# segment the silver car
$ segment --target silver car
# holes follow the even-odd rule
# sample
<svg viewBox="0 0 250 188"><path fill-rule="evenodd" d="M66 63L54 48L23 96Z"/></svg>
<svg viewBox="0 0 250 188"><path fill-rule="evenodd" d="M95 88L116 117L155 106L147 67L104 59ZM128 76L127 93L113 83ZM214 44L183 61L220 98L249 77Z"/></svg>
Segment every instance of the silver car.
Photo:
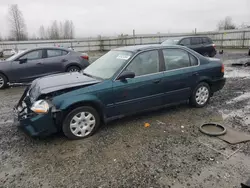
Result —
<svg viewBox="0 0 250 188"><path fill-rule="evenodd" d="M37 78L49 75L58 73L79 71L86 68L89 64L88 59L88 55L73 51L65 48L47 47L48 48L37 48L24 51L16 54L5 60L0 62L0 89L4 88L8 86L8 84L19 83L28 83L32 81Z"/></svg>

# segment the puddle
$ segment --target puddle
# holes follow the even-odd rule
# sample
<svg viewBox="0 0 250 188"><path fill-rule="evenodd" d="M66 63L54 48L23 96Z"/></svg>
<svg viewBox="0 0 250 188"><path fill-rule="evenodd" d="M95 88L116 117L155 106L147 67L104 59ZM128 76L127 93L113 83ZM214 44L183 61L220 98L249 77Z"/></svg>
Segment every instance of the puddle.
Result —
<svg viewBox="0 0 250 188"><path fill-rule="evenodd" d="M243 67L245 68L241 67L243 68L237 68L227 67L225 70L225 77L228 78L250 78L250 70L247 66L247 68Z"/></svg>
<svg viewBox="0 0 250 188"><path fill-rule="evenodd" d="M227 104L230 104L238 102L245 100L250 99L250 92L246 92L241 95L227 102Z"/></svg>

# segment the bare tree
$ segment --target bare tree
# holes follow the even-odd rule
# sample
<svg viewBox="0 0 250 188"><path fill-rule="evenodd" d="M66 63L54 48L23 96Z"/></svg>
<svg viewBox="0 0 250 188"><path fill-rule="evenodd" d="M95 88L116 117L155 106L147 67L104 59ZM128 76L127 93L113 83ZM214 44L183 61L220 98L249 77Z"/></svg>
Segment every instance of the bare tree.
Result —
<svg viewBox="0 0 250 188"><path fill-rule="evenodd" d="M43 25L41 27L40 25L39 32L40 39L46 39L47 38L46 35L45 29Z"/></svg>
<svg viewBox="0 0 250 188"><path fill-rule="evenodd" d="M54 40L59 39L59 30L58 25L56 20L54 21L53 22L51 26L48 30L49 30L49 38Z"/></svg>
<svg viewBox="0 0 250 188"><path fill-rule="evenodd" d="M59 38L62 39L64 38L64 33L63 24L64 23L60 22L59 27Z"/></svg>
<svg viewBox="0 0 250 188"><path fill-rule="evenodd" d="M218 30L229 30L236 29L236 27L234 23L232 22L232 18L228 16L223 20L219 21L218 26L217 24Z"/></svg>
<svg viewBox="0 0 250 188"><path fill-rule="evenodd" d="M74 25L72 19L70 22L70 39L73 39L74 37Z"/></svg>
<svg viewBox="0 0 250 188"><path fill-rule="evenodd" d="M70 21L69 20L65 20L63 28L65 29L63 29L64 31L64 39L69 39L70 37Z"/></svg>
<svg viewBox="0 0 250 188"><path fill-rule="evenodd" d="M13 38L18 41L27 39L27 35L25 22L21 11L19 9L17 4L14 4L10 6L9 11L9 21L11 29L10 28L11 34L11 38Z"/></svg>

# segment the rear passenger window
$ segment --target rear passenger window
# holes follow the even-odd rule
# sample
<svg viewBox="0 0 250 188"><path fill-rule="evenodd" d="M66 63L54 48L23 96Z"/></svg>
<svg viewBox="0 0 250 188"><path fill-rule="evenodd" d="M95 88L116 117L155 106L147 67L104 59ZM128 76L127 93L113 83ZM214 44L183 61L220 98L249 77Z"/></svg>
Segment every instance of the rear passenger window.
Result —
<svg viewBox="0 0 250 188"><path fill-rule="evenodd" d="M190 43L190 38L185 38L187 39L183 39L180 43L182 45L186 46L190 45L191 41Z"/></svg>
<svg viewBox="0 0 250 188"><path fill-rule="evenodd" d="M68 53L65 54L66 51L62 50L58 50L50 49L52 50L47 50L47 54L48 58L52 57L63 56L61 55L65 55Z"/></svg>
<svg viewBox="0 0 250 188"><path fill-rule="evenodd" d="M198 64L198 59L192 55L190 54L189 54L191 66L197 66Z"/></svg>
<svg viewBox="0 0 250 188"><path fill-rule="evenodd" d="M166 70L173 70L188 67L190 66L189 54L185 51L180 49L164 49L163 52L165 62Z"/></svg>
<svg viewBox="0 0 250 188"><path fill-rule="evenodd" d="M202 44L202 38L197 37L193 37L191 40L192 45Z"/></svg>
<svg viewBox="0 0 250 188"><path fill-rule="evenodd" d="M209 42L207 38L205 37L203 37L202 40L203 44L208 44Z"/></svg>

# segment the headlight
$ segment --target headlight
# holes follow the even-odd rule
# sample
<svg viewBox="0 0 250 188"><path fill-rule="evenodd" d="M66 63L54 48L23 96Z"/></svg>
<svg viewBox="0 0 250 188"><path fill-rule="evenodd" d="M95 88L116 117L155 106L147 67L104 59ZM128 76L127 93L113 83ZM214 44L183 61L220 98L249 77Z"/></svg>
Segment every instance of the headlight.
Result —
<svg viewBox="0 0 250 188"><path fill-rule="evenodd" d="M31 110L36 113L39 114L43 114L48 112L49 110L49 104L44 100L39 100L37 101L32 105Z"/></svg>

